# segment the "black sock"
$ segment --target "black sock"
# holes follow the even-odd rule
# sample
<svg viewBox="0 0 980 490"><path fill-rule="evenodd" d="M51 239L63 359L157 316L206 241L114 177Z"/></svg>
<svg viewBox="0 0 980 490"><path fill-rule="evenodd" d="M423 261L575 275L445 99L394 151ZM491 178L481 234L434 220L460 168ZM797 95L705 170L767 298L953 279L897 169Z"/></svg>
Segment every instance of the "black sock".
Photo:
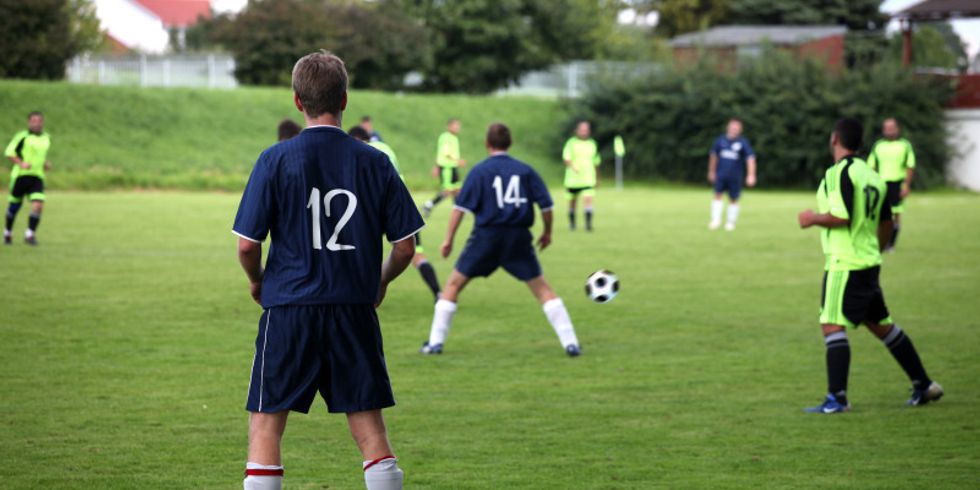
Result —
<svg viewBox="0 0 980 490"><path fill-rule="evenodd" d="M440 289L435 270L428 262L423 262L418 266L418 270L424 281L437 298L440 291Z"/></svg>
<svg viewBox="0 0 980 490"><path fill-rule="evenodd" d="M898 223L894 223L893 228L893 233L890 240L887 248L894 248L897 242L897 240L900 230L900 226Z"/></svg>
<svg viewBox="0 0 980 490"><path fill-rule="evenodd" d="M443 194L440 191L431 201L432 205L434 206L441 202L444 198Z"/></svg>
<svg viewBox="0 0 980 490"><path fill-rule="evenodd" d="M32 232L36 231L40 220L40 214L31 213L29 217L28 227Z"/></svg>
<svg viewBox="0 0 980 490"><path fill-rule="evenodd" d="M826 349L826 363L828 379L828 393L833 394L839 403L846 405L847 401L846 395L849 367L851 354L848 340L845 332L842 331L833 333L825 337Z"/></svg>
<svg viewBox="0 0 980 490"><path fill-rule="evenodd" d="M913 386L918 389L926 389L932 381L928 376L917 352L909 337L895 324L892 329L882 340L885 345L890 351L895 359L906 373L912 382Z"/></svg>
<svg viewBox="0 0 980 490"><path fill-rule="evenodd" d="M585 218L585 224L586 230L592 230L592 228L593 210L591 208L587 208L584 212Z"/></svg>
<svg viewBox="0 0 980 490"><path fill-rule="evenodd" d="M5 218L5 230L12 230L12 226L16 216L22 204L18 203L10 203Z"/></svg>
<svg viewBox="0 0 980 490"><path fill-rule="evenodd" d="M570 209L568 214L569 218L570 227L573 231L576 227L576 214L574 209Z"/></svg>

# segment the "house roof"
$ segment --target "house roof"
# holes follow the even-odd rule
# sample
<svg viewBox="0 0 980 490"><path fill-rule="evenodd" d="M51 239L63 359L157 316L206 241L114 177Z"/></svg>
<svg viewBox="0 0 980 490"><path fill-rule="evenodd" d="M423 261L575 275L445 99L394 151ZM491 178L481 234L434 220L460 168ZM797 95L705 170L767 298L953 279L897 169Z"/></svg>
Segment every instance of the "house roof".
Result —
<svg viewBox="0 0 980 490"><path fill-rule="evenodd" d="M166 27L186 27L195 24L199 17L210 18L211 14L211 4L210 0L132 0L158 17Z"/></svg>
<svg viewBox="0 0 980 490"><path fill-rule="evenodd" d="M740 25L742 26L721 26L702 31L685 34L672 38L670 44L674 47L707 46L712 47L755 45L761 44L765 41L778 45L794 45L822 38L844 35L847 31L846 27L833 25L801 26Z"/></svg>
<svg viewBox="0 0 980 490"><path fill-rule="evenodd" d="M894 17L905 18L916 20L940 20L954 18L959 18L980 17L980 3L976 0L924 0L913 5L894 14Z"/></svg>

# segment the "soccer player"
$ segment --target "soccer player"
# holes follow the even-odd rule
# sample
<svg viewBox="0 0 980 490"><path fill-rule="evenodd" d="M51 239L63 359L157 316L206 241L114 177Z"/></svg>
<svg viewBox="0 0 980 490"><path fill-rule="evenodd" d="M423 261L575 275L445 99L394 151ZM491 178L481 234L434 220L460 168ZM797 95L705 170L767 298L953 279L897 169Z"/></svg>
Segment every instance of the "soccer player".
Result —
<svg viewBox="0 0 980 490"><path fill-rule="evenodd" d="M384 140L381 137L380 133L374 130L373 125L373 121L370 115L366 115L361 118L359 125L369 134L370 142L380 142Z"/></svg>
<svg viewBox="0 0 980 490"><path fill-rule="evenodd" d="M460 190L460 182L459 169L466 165L466 161L461 156L459 140L458 136L461 126L459 119L452 118L447 121L447 130L440 135L437 142L436 166L433 170L438 173L438 177L440 181L440 190L434 198L424 203L423 208L423 214L428 217L436 205L447 197L456 197Z"/></svg>
<svg viewBox="0 0 980 490"><path fill-rule="evenodd" d="M27 229L25 231L25 243L33 246L37 245L36 233L40 220L45 199L44 189L45 171L51 169L51 162L46 158L50 147L50 138L48 133L44 131L44 116L40 111L33 111L28 116L28 129L16 133L6 148L4 155L12 162L13 166L11 170L9 204L6 215L3 237L5 245L12 245L12 228L17 214L23 204L25 198L29 201L31 207Z"/></svg>
<svg viewBox="0 0 980 490"><path fill-rule="evenodd" d="M901 129L896 119L888 118L882 124L883 139L877 141L872 148L868 159L868 163L872 169L876 170L886 183L887 189L886 203L892 208L894 228L890 242L886 245L885 250L889 251L895 247L900 229L900 217L904 210L903 200L910 194L916 162L915 154L909 141L901 136Z"/></svg>
<svg viewBox="0 0 980 490"><path fill-rule="evenodd" d="M562 153L563 162L566 167L564 182L566 190L566 198L569 203L569 224L571 231L576 229L576 214L577 200L580 195L583 199L586 231L592 231L593 213L593 201L596 193L595 188L598 183L598 174L597 167L602 163L597 144L591 137L591 124L585 120L577 122L575 135L569 138L564 145Z"/></svg>
<svg viewBox="0 0 980 490"><path fill-rule="evenodd" d="M546 249L552 240L553 202L542 179L531 167L507 154L512 141L509 129L504 124L496 123L489 126L486 138L486 147L490 156L472 169L466 179L451 215L446 239L439 249L443 258L448 258L453 248L453 242L464 212L474 214L476 222L467 243L436 304L429 339L419 351L423 354L441 354L457 307L458 296L472 278L489 276L500 266L517 279L526 283L543 307L544 312L568 355L575 358L582 352L568 313L563 303L544 278L534 250L533 238L530 230L534 222L534 202L540 207L544 229L537 242L541 250Z"/></svg>
<svg viewBox="0 0 980 490"><path fill-rule="evenodd" d="M912 381L913 393L908 405L923 405L940 399L944 394L941 386L930 379L909 336L894 323L887 309L879 282L881 258L881 244L887 243L891 230L891 208L884 201L886 186L874 171L854 153L861 147L863 131L862 125L856 119L844 118L835 123L830 142L835 164L827 170L817 192L818 211L806 210L798 215L801 228L820 227L823 250L826 258L820 320L826 346L826 364L828 379L828 393L824 403L806 411L829 414L848 411L847 384L851 353L846 328L864 325L881 340Z"/></svg>
<svg viewBox="0 0 980 490"><path fill-rule="evenodd" d="M421 242L420 232L415 235L415 254L412 261L413 264L419 272L423 280L433 293L435 299L438 300L440 288L434 267L428 262L427 258L424 254L424 249ZM404 177L400 174L398 159L393 149L381 140L371 141L369 132L359 125L352 127L347 131L349 135L381 151L387 155L404 182Z"/></svg>
<svg viewBox="0 0 980 490"><path fill-rule="evenodd" d="M740 208L738 202L741 192L743 174L746 186L753 187L756 183L756 157L749 141L742 134L742 122L736 118L731 118L727 124L726 133L720 136L714 141L709 156L708 181L714 185L714 196L711 207L711 218L708 229L715 230L721 227L721 220L724 207L722 199L723 193L727 192L729 200L725 229L732 232L735 228ZM747 171L747 176L743 171L743 165Z"/></svg>
<svg viewBox="0 0 980 490"><path fill-rule="evenodd" d="M278 141L281 142L297 136L303 129L295 122L291 119L287 118L282 120L278 126Z"/></svg>
<svg viewBox="0 0 980 490"><path fill-rule="evenodd" d="M414 236L424 224L395 168L383 153L350 137L339 127L347 101L347 72L341 59L323 50L303 57L294 66L292 76L294 103L303 114L307 128L297 136L269 148L260 155L244 191L232 231L239 236L239 260L249 280L251 297L264 308L260 319L246 408L250 412L248 460L243 488L250 490L280 489L283 472L280 443L290 411L307 413L318 391L332 413L346 413L351 433L363 456L364 479L369 490L401 489L403 476L389 442L381 409L394 405L375 308L382 302L389 284L408 266L414 253ZM264 270L261 263L262 242L271 235L272 242ZM382 234L394 245L388 259L382 264Z"/></svg>

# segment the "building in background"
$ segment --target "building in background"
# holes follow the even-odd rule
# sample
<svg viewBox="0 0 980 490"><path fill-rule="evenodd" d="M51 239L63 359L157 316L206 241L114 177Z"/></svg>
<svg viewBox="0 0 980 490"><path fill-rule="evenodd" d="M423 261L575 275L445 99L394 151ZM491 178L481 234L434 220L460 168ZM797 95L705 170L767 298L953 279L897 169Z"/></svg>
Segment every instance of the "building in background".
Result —
<svg viewBox="0 0 980 490"><path fill-rule="evenodd" d="M838 70L843 67L845 58L845 36L848 30L842 26L746 26L721 26L702 31L685 34L673 38L670 42L675 63L682 66L697 63L703 56L711 56L722 70L730 71L736 69L740 59L758 57L766 45L771 45L777 48L791 53L798 58L815 58L824 62L833 69Z"/></svg>
<svg viewBox="0 0 980 490"><path fill-rule="evenodd" d="M211 0L95 0L96 12L102 26L106 30L111 52L121 54L133 51L150 54L160 54L169 50L172 29L176 34L178 43L182 44L186 28L195 24L201 18L210 18L212 11Z"/></svg>

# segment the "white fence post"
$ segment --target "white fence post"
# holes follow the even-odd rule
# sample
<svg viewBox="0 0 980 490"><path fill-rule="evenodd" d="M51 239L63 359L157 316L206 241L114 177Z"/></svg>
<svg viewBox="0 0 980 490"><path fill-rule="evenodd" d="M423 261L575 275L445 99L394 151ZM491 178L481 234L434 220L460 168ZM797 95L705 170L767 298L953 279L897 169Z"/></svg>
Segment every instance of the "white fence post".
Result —
<svg viewBox="0 0 980 490"><path fill-rule="evenodd" d="M147 83L147 60L145 54L141 54L139 61L139 72L140 86L146 87Z"/></svg>
<svg viewBox="0 0 980 490"><path fill-rule="evenodd" d="M105 83L105 61L101 60L100 60L98 64L98 84L102 85L103 84Z"/></svg>
<svg viewBox="0 0 980 490"><path fill-rule="evenodd" d="M213 54L209 54L207 59L208 73L208 87L213 89L216 85L216 72L215 59Z"/></svg>

